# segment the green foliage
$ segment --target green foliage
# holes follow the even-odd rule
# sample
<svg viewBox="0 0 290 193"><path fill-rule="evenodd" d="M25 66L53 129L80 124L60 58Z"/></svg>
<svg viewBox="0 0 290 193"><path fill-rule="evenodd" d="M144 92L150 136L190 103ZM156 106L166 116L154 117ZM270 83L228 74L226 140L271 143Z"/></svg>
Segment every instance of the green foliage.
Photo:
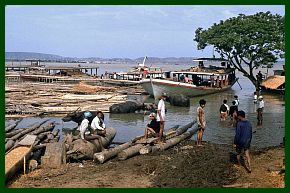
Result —
<svg viewBox="0 0 290 193"><path fill-rule="evenodd" d="M203 49L209 45L213 45L218 53L224 58L229 60L231 64L235 66L239 70L244 73L245 76L249 77L252 82L256 85L256 80L253 74L253 69L258 68L263 65L270 66L274 64L280 56L281 59L284 55L285 45L285 32L284 23L285 21L284 16L274 15L269 12L260 12L253 15L246 16L244 14L222 21L218 24L214 23L210 28L206 30L199 28L195 31L195 36L194 41L198 42L197 49ZM250 71L246 71L241 64L242 62L248 65Z"/></svg>

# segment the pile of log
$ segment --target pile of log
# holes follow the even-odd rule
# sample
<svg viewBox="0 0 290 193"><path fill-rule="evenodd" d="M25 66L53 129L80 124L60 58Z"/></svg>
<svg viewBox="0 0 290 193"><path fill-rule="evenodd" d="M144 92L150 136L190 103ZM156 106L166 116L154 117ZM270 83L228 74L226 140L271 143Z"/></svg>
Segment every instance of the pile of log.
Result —
<svg viewBox="0 0 290 193"><path fill-rule="evenodd" d="M89 85L83 82L80 82L80 83L74 86L73 89L76 93L94 93L106 91L113 92L117 90L115 87L96 86Z"/></svg>
<svg viewBox="0 0 290 193"><path fill-rule="evenodd" d="M10 125L5 128L5 152L7 152L15 147L17 147L18 143L28 135L36 135L37 137L33 145L33 152L43 148L49 143L60 141L59 140L58 130L53 130L55 126L54 120L53 122L48 119L35 124L28 128L17 128L18 123L22 120L17 121L14 123Z"/></svg>
<svg viewBox="0 0 290 193"><path fill-rule="evenodd" d="M145 140L144 135L135 138L123 144L110 149L105 150L99 153L94 154L93 158L96 163L103 163L108 160L112 158L116 157L120 160L125 160L136 155L142 154L146 154L152 152L158 151L162 151L174 146L183 140L191 137L195 133L197 132L197 125L195 121L181 127L176 126L170 129L165 133L165 137L166 141L165 143L157 143L159 139L150 137ZM190 127L194 127L192 129L188 131Z"/></svg>

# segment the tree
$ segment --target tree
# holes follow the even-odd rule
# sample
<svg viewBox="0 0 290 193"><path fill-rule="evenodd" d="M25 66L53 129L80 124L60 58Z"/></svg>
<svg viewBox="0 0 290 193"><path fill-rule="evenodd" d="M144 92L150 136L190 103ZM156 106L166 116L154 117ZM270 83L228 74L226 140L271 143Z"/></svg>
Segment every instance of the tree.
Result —
<svg viewBox="0 0 290 193"><path fill-rule="evenodd" d="M195 31L195 36L194 40L199 44L197 46L199 50L204 48L210 45L214 46L216 52L220 54L222 58L228 60L231 66L233 66L238 70L252 82L258 91L260 83L254 75L253 70L263 66L272 66L280 58L284 58L285 42L284 16L274 15L269 12L260 12L253 15L246 16L244 14L222 21L218 24L214 23L211 27L206 30L199 28Z"/></svg>

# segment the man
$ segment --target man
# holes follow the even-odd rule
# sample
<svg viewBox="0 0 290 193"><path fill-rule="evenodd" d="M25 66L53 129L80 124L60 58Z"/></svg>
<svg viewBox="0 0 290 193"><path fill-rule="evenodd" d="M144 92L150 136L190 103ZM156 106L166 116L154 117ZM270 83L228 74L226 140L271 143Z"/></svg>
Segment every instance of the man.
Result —
<svg viewBox="0 0 290 193"><path fill-rule="evenodd" d="M227 100L225 100L227 99L223 100L223 103L220 108L220 115L221 121L225 121L226 120L229 113L229 106L227 104Z"/></svg>
<svg viewBox="0 0 290 193"><path fill-rule="evenodd" d="M96 113L96 117L93 120L91 124L91 126L92 132L90 133L97 135L97 139L99 143L101 150L102 152L104 149L101 138L99 135L104 136L105 136L106 132L106 127L104 123L104 115L101 111L97 111Z"/></svg>
<svg viewBox="0 0 290 193"><path fill-rule="evenodd" d="M155 113L151 113L149 116L150 121L151 120L149 124L148 123L145 129L145 139L147 139L148 135L148 133L152 133L153 135L157 135L158 137L160 130L160 123L157 122L156 115Z"/></svg>
<svg viewBox="0 0 290 193"><path fill-rule="evenodd" d="M205 115L204 106L205 108L206 101L203 99L202 98L199 102L199 106L200 105L197 109L197 121L198 125L197 142L197 146L202 146L202 139L206 124Z"/></svg>
<svg viewBox="0 0 290 193"><path fill-rule="evenodd" d="M165 122L165 104L164 100L165 101L167 97L166 93L163 93L158 103L157 116L157 120L160 124L160 129L158 141L161 142L162 140L162 138L164 143L165 142L165 138L164 140L163 137L164 128Z"/></svg>
<svg viewBox="0 0 290 193"><path fill-rule="evenodd" d="M259 99L258 101L257 116L258 121L257 125L259 126L262 125L263 118L263 114L264 106L263 96L260 95L258 98Z"/></svg>
<svg viewBox="0 0 290 193"><path fill-rule="evenodd" d="M237 167L239 167L241 163L240 160L241 155L244 151L246 157L245 164L247 160L248 166L245 166L249 173L251 173L251 165L250 154L249 150L252 137L252 126L250 122L245 118L245 112L243 111L238 111L237 115L239 120L237 124L233 147L236 148L237 154Z"/></svg>
<svg viewBox="0 0 290 193"><path fill-rule="evenodd" d="M91 112L87 111L85 112L84 113L84 118L81 123L77 130L81 131L80 132L81 139L86 143L87 141L85 139L85 134L88 129L89 129L89 120L88 120L91 116L92 118L92 116Z"/></svg>
<svg viewBox="0 0 290 193"><path fill-rule="evenodd" d="M237 106L238 109L239 104L239 100L237 95L234 95L235 100L234 98L235 106Z"/></svg>

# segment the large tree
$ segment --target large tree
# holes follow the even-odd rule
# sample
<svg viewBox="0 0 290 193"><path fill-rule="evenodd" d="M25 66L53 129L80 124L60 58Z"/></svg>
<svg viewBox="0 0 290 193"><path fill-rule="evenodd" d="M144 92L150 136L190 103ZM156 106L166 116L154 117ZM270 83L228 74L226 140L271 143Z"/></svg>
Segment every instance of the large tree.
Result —
<svg viewBox="0 0 290 193"><path fill-rule="evenodd" d="M260 12L253 15L247 15L241 14L238 16L222 21L218 24L214 23L211 27L205 30L199 27L195 32L195 36L194 41L198 42L197 49L203 49L208 46L212 45L216 51L220 54L222 58L227 59L231 65L241 72L255 85L257 90L259 86L259 82L253 72L255 68L257 69L262 66L272 66L280 58L284 58L285 40L284 16L274 15L269 12Z"/></svg>

